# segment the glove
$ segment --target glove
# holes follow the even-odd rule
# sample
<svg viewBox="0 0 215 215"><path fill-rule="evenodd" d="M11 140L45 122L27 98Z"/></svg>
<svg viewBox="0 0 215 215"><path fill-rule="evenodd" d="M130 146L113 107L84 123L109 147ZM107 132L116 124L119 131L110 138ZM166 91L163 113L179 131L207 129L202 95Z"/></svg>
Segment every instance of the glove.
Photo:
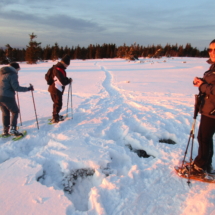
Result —
<svg viewBox="0 0 215 215"><path fill-rule="evenodd" d="M34 91L34 89L33 85L30 85L28 88L29 91Z"/></svg>
<svg viewBox="0 0 215 215"><path fill-rule="evenodd" d="M73 81L72 78L69 78L69 83L71 83Z"/></svg>
<svg viewBox="0 0 215 215"><path fill-rule="evenodd" d="M199 87L204 83L202 79L197 77L195 77L193 81L193 85L196 87Z"/></svg>

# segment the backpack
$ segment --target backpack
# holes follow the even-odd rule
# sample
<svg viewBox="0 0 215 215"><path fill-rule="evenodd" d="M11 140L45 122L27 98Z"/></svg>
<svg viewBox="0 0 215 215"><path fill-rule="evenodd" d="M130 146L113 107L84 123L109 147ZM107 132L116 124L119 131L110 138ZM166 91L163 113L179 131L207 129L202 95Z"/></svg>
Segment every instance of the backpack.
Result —
<svg viewBox="0 0 215 215"><path fill-rule="evenodd" d="M46 80L48 85L52 85L54 83L53 76L53 70L54 66L53 66L50 68L49 69L45 75L45 80Z"/></svg>

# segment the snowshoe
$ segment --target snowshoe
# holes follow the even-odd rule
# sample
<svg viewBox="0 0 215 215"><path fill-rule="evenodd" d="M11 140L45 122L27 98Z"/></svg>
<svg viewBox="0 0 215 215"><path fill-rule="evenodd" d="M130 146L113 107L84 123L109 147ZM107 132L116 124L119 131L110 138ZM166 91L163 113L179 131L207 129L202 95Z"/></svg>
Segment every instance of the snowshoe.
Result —
<svg viewBox="0 0 215 215"><path fill-rule="evenodd" d="M9 133L2 133L1 135L0 133L0 137L3 138L7 138L11 136Z"/></svg>
<svg viewBox="0 0 215 215"><path fill-rule="evenodd" d="M199 181L204 182L211 183L215 183L215 175L209 174L205 172L201 168L199 169L194 165L189 166L191 165L187 165L182 167L176 166L174 168L177 174L181 177L188 179L188 178Z"/></svg>
<svg viewBox="0 0 215 215"><path fill-rule="evenodd" d="M20 135L14 137L12 140L15 141L19 140L23 138L27 135L27 131L25 130L23 131L20 133L19 132Z"/></svg>

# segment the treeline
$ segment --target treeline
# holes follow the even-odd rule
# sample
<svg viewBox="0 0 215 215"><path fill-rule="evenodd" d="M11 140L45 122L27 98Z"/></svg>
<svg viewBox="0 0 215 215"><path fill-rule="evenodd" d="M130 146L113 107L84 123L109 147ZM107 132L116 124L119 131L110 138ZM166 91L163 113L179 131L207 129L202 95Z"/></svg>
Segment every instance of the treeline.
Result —
<svg viewBox="0 0 215 215"><path fill-rule="evenodd" d="M53 46L48 45L42 49L41 43L36 42L35 39L37 36L32 33L30 37L29 45L24 48L20 49L14 48L7 44L4 48L0 48L0 64L7 64L13 61L17 61L20 62L25 61L30 64L35 63L39 60L42 61L47 60L51 60L55 61L67 54L71 55L71 59L90 59L113 58L124 58L132 60L138 59L140 57L159 58L163 56L172 57L209 57L208 53L206 48L202 51L192 47L188 42L185 47L177 44L173 45L168 44L163 47L160 45L153 45L145 47L135 43L130 46L125 45L117 47L115 44L92 45L91 43L88 47L80 47L79 45L75 47L59 47L58 42Z"/></svg>

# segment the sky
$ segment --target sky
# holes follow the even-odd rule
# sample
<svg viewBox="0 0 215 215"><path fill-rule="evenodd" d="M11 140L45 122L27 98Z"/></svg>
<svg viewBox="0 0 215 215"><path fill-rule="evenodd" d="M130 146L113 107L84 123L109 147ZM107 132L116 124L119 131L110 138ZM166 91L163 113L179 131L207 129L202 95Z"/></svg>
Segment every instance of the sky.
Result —
<svg viewBox="0 0 215 215"><path fill-rule="evenodd" d="M53 45L57 42L59 46L68 47L76 46L87 47L91 44L97 44L112 43L120 46L124 44L129 45L136 43L143 46L154 45L160 45L165 46L167 43L172 44L185 45L188 43L202 51L215 37L215 29L214 16L215 0L191 0L187 1L157 0L136 0L134 1L126 0L54 0L50 1L46 0L0 0L0 47L4 47L7 43L12 47L27 47L29 40L29 34L33 33L37 35L36 41L41 42L41 46Z"/></svg>

